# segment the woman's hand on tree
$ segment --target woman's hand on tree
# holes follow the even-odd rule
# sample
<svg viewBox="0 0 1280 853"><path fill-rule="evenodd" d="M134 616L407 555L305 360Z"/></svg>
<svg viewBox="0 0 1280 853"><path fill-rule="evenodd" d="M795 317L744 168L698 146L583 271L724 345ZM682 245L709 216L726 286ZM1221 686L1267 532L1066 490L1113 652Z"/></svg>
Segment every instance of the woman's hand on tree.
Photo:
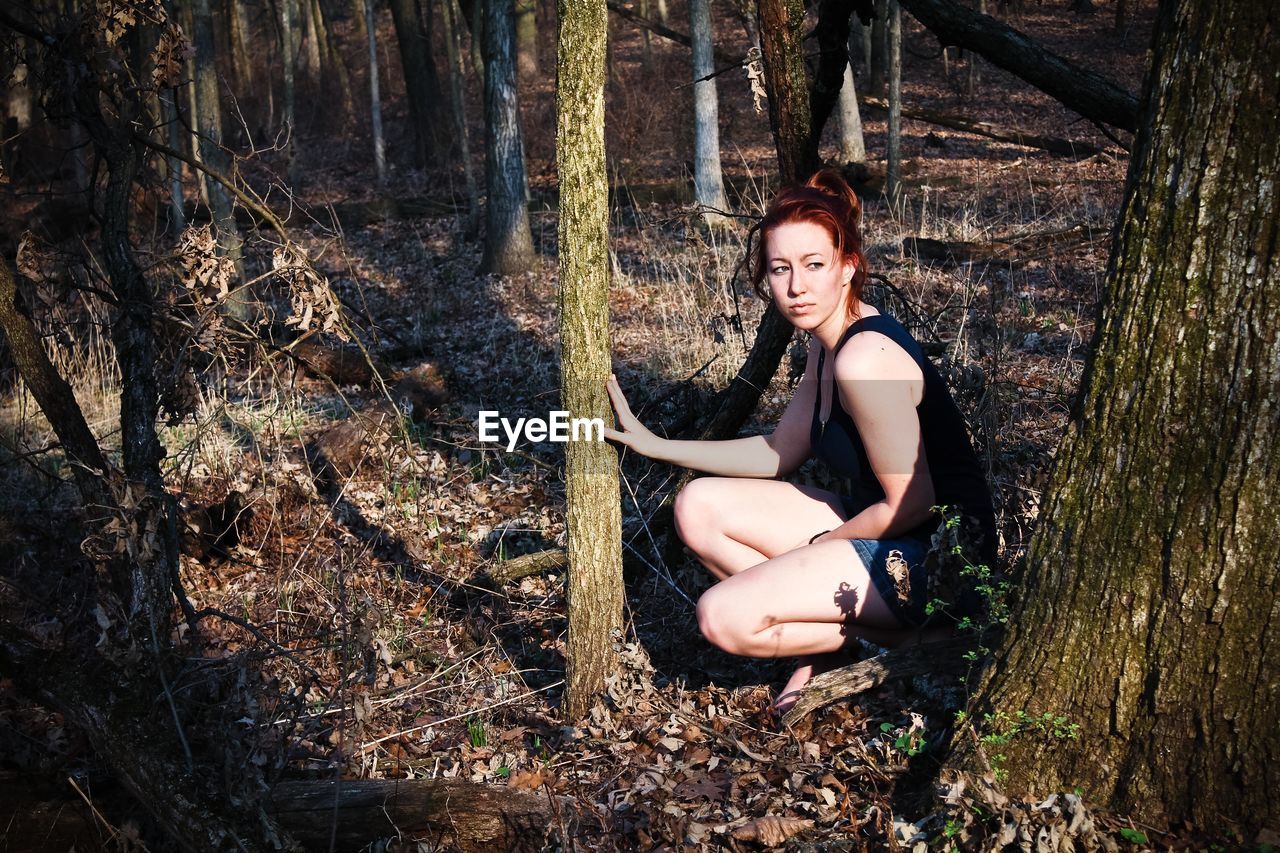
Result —
<svg viewBox="0 0 1280 853"><path fill-rule="evenodd" d="M604 433L605 438L628 447L645 456L652 456L657 444L663 440L643 425L633 414L615 377L612 373L606 384L606 389L615 412L618 429L605 428Z"/></svg>

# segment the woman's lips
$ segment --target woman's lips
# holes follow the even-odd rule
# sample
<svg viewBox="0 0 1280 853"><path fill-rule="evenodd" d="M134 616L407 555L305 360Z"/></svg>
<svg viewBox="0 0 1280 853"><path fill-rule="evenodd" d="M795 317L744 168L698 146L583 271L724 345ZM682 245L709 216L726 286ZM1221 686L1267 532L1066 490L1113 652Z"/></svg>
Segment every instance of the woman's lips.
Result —
<svg viewBox="0 0 1280 853"><path fill-rule="evenodd" d="M790 310L794 312L802 312L807 310L813 307L813 303L798 303L792 305Z"/></svg>

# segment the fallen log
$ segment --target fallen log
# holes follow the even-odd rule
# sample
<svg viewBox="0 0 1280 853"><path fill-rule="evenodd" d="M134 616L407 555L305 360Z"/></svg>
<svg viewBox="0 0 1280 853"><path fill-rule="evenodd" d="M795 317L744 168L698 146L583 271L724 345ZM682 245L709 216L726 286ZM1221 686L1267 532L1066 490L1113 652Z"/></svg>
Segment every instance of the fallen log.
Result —
<svg viewBox="0 0 1280 853"><path fill-rule="evenodd" d="M608 9L623 18L663 38L688 48L692 48L692 41L689 35L672 29L658 22L643 16L634 11L618 0L607 0ZM715 48L714 56L718 65L739 66L745 60L741 57L732 57Z"/></svg>
<svg viewBox="0 0 1280 853"><path fill-rule="evenodd" d="M971 635L910 646L889 651L864 661L817 675L806 685L796 702L784 715L782 720L785 725L793 725L807 715L840 699L857 694L877 686L893 678L911 677L927 674L959 674L965 672L970 664L963 654L975 647L975 640Z"/></svg>
<svg viewBox="0 0 1280 853"><path fill-rule="evenodd" d="M988 122L978 121L925 109L904 107L901 112L903 117L984 137L1028 147L1032 147L1067 156L1086 157L1101 153L1104 149L1094 144L1068 139L1038 135L1015 128L1005 128ZM862 97L863 106L882 112L887 112L889 106L885 100L874 97Z"/></svg>
<svg viewBox="0 0 1280 853"><path fill-rule="evenodd" d="M1083 245L1093 237L1085 225L1076 225L1069 228L983 242L948 241L919 237L905 237L901 243L904 255L925 263L935 263L945 266L956 266L967 263L988 263L998 261L1017 265L1041 257L1051 248L1056 245L1077 243Z"/></svg>
<svg viewBox="0 0 1280 853"><path fill-rule="evenodd" d="M994 18L963 6L953 0L900 0L902 6L945 45L956 45L974 52L1039 89L1090 120L1136 132L1139 112L1139 99L1101 75L1053 53L1023 34Z"/></svg>
<svg viewBox="0 0 1280 853"><path fill-rule="evenodd" d="M503 585L525 577L543 572L568 567L568 555L563 549L550 549L516 557L496 563L488 568L485 573L497 585Z"/></svg>
<svg viewBox="0 0 1280 853"><path fill-rule="evenodd" d="M358 850L382 838L425 841L437 849L448 844L465 851L516 850L542 850L548 829L555 824L555 816L568 806L557 798L554 810L547 794L501 786L450 779L293 781L277 784L271 793L271 815L308 850Z"/></svg>

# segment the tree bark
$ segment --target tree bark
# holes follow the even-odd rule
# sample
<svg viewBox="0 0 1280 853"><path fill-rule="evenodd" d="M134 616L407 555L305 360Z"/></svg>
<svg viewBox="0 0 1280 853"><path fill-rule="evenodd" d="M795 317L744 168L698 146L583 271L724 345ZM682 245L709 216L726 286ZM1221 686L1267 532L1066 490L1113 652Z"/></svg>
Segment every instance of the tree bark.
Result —
<svg viewBox="0 0 1280 853"><path fill-rule="evenodd" d="M721 170L716 79L703 79L713 73L713 39L709 0L690 0L689 5L692 46L694 102L694 178L695 200L698 205L720 211L726 211L728 207ZM711 210L704 210L703 217L707 225L716 226L726 224L728 218Z"/></svg>
<svg viewBox="0 0 1280 853"><path fill-rule="evenodd" d="M502 275L518 274L534 269L536 258L533 248L526 201L527 193L514 55L513 0L484 0L486 146L487 201L486 208L487 233L480 271Z"/></svg>
<svg viewBox="0 0 1280 853"><path fill-rule="evenodd" d="M1280 655L1276 655L1280 542L1274 515L1280 492L1280 212L1271 177L1280 173L1280 139L1273 130L1280 103L1280 8L1273 4L1181 0L1160 5L1146 110L1133 157L1092 353L1074 417L1059 452L1038 531L1034 536L1015 624L990 668L979 708L990 712L1059 714L1080 727L1077 739L1020 737L1004 747L1010 784L1019 790L1082 787L1089 799L1147 822L1189 820L1221 832L1234 825L1249 841L1260 826L1280 828L1275 808L1280 787Z"/></svg>
<svg viewBox="0 0 1280 853"><path fill-rule="evenodd" d="M542 850L555 817L546 793L453 779L367 780L332 782L293 781L279 784L271 791L271 811L284 828L308 850L359 850L382 838L414 839L465 851L520 850ZM571 808L569 802L556 802L555 810Z"/></svg>
<svg viewBox="0 0 1280 853"><path fill-rule="evenodd" d="M557 165L561 183L559 241L559 299L562 405L572 418L598 418L610 425L613 417L605 386L611 372L609 320L608 184L606 174L604 132L604 87L608 13L604 0L560 0L557 57ZM614 666L613 636L622 629L621 501L616 450L604 441L586 440L566 443L566 523L568 534L568 651L565 714L570 721L584 717Z"/></svg>
<svg viewBox="0 0 1280 853"><path fill-rule="evenodd" d="M783 185L803 181L820 167L816 143L812 137L808 82L803 58L802 29L804 10L801 0L758 0L758 14L763 66L768 94L769 115L779 161L779 170Z"/></svg>
<svg viewBox="0 0 1280 853"><path fill-rule="evenodd" d="M952 0L900 0L900 4L945 45L957 45L977 53L994 64L1014 74L1089 119L1131 131L1136 130L1139 112L1137 98L1101 75L1077 65L1049 51L1018 31L989 16L967 8Z"/></svg>

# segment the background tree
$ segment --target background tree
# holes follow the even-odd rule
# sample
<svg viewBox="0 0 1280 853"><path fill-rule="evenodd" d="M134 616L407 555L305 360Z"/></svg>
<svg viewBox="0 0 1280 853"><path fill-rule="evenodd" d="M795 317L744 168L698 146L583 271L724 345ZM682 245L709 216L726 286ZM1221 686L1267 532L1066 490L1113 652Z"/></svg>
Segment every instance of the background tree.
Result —
<svg viewBox="0 0 1280 853"><path fill-rule="evenodd" d="M1275 792L1280 790L1280 657L1274 652L1280 539L1272 509L1280 499L1280 314L1280 210L1269 177L1280 173L1280 143L1272 127L1280 104L1280 58L1272 47L1280 31L1280 9L1273 4L1183 0L1161 4L1146 110L1132 161L1095 341L1072 424L1061 447L1028 562L1019 612L986 681L981 707L991 714L1051 713L1079 726L1078 738L1020 737L1004 748L1010 782L1019 790L1081 787L1090 799L1150 821L1189 819L1204 827L1233 823L1250 830L1275 819Z"/></svg>
<svg viewBox="0 0 1280 853"><path fill-rule="evenodd" d="M439 119L446 111L442 96L429 37L424 31L418 14L416 0L389 0L400 53L402 72L405 82L415 146L414 164L425 167L447 152L450 135L442 132L447 125Z"/></svg>
<svg viewBox="0 0 1280 853"><path fill-rule="evenodd" d="M481 271L504 275L521 273L533 269L536 259L533 247L526 200L527 192L519 113L514 50L513 0L485 0L483 35L485 51L486 170L487 180L486 229L485 249L481 264Z"/></svg>
<svg viewBox="0 0 1280 853"><path fill-rule="evenodd" d="M377 54L376 23L374 12L374 0L364 0L364 15L368 49L371 117L371 125L376 173L380 185L385 185L387 178L387 172L379 77L379 66Z"/></svg>
<svg viewBox="0 0 1280 853"><path fill-rule="evenodd" d="M604 93L607 11L605 0L560 0L557 57L557 163L560 180L559 272L560 364L562 404L572 417L598 418L613 422L605 384L610 375L608 201L604 137ZM604 441L571 441L565 445L566 521L568 536L568 659L565 713L570 720L583 718L614 664L613 633L622 627L621 501L616 450Z"/></svg>
<svg viewBox="0 0 1280 853"><path fill-rule="evenodd" d="M537 0L515 0L515 23L517 47L518 76L522 79L531 80L538 74L539 64L537 33Z"/></svg>
<svg viewBox="0 0 1280 853"><path fill-rule="evenodd" d="M847 164L861 164L866 162L865 141L857 98L855 78L853 70L852 50L845 66L839 97L840 161Z"/></svg>
<svg viewBox="0 0 1280 853"><path fill-rule="evenodd" d="M194 23L196 100L198 113L200 160L222 175L230 174L230 157L223 145L223 125L219 78L216 65L213 20L209 0L196 0L193 10ZM203 179L216 230L219 247L236 267L236 287L243 281L242 239L235 220L233 203L229 192L222 185L208 179ZM239 289L234 298L225 302L228 313L243 321L250 318L250 307L243 289Z"/></svg>
<svg viewBox="0 0 1280 853"><path fill-rule="evenodd" d="M889 85L886 171L885 192L892 207L897 211L901 198L901 40L901 11L898 0L887 0L888 81Z"/></svg>
<svg viewBox="0 0 1280 853"><path fill-rule="evenodd" d="M692 51L694 103L694 176L695 200L699 205L723 211L728 207L724 189L720 159L717 93L715 79L702 79L714 73L712 25L710 11L710 0L689 0ZM715 212L703 212L704 220L711 225L721 224L725 218Z"/></svg>

